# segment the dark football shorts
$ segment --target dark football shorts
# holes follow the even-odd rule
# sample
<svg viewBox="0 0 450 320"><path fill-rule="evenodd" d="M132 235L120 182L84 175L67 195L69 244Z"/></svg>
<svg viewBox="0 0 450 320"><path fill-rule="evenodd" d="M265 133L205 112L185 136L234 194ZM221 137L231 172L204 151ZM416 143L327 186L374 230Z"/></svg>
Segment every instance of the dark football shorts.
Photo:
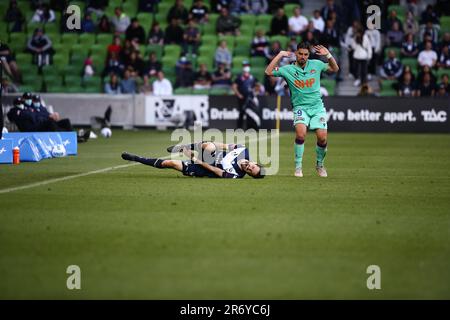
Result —
<svg viewBox="0 0 450 320"><path fill-rule="evenodd" d="M183 175L187 176L198 177L205 177L220 178L216 174L210 171L198 164L191 163L190 161L182 161L182 167L183 165L182 171Z"/></svg>

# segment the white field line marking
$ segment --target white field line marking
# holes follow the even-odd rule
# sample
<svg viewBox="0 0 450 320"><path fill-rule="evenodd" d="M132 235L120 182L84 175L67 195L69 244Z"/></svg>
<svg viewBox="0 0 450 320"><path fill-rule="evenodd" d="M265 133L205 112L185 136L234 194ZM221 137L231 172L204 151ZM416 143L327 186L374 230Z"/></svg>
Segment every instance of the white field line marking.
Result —
<svg viewBox="0 0 450 320"><path fill-rule="evenodd" d="M134 166L141 163L131 163L129 164L121 165L100 169L83 173L68 176L57 178L42 181L33 183L26 185L15 187L3 189L0 190L0 194L18 191L41 186L55 183L74 179L86 176L102 173L110 171L129 167ZM163 160L172 158L170 156L158 158ZM259 140L262 141L263 139ZM265 140L268 138L264 139Z"/></svg>

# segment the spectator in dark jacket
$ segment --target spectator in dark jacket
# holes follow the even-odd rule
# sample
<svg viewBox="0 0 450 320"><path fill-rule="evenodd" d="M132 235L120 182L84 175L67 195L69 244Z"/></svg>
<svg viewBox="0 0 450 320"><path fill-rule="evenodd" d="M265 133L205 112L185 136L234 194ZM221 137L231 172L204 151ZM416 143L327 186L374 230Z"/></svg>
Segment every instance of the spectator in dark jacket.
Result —
<svg viewBox="0 0 450 320"><path fill-rule="evenodd" d="M189 16L189 13L187 9L183 4L183 0L176 0L174 6L171 7L168 13L167 17L167 21L170 22L174 19L176 19L177 20L179 24L186 24L188 20Z"/></svg>
<svg viewBox="0 0 450 320"><path fill-rule="evenodd" d="M33 35L28 41L27 48L33 55L34 62L40 67L44 65L50 64L50 56L53 52L51 39L44 34L42 29L38 28L34 31Z"/></svg>
<svg viewBox="0 0 450 320"><path fill-rule="evenodd" d="M139 12L154 12L154 9L155 7L159 1L160 0L139 0L138 8Z"/></svg>
<svg viewBox="0 0 450 320"><path fill-rule="evenodd" d="M180 27L177 19L173 18L171 21L170 25L166 28L165 33L164 44L174 44L181 45L183 41L183 29Z"/></svg>
<svg viewBox="0 0 450 320"><path fill-rule="evenodd" d="M152 26L149 33L148 40L148 44L156 44L163 45L164 41L164 32L162 31L158 22L153 22Z"/></svg>
<svg viewBox="0 0 450 320"><path fill-rule="evenodd" d="M217 19L216 26L216 31L217 31L219 35L238 35L240 34L239 29L241 22L239 18L235 16L230 15L227 8L222 8L221 11L219 18Z"/></svg>
<svg viewBox="0 0 450 320"><path fill-rule="evenodd" d="M126 30L126 39L130 40L136 40L140 44L144 44L145 40L145 31L141 25L140 26L138 19L134 17L131 21L131 23Z"/></svg>
<svg viewBox="0 0 450 320"><path fill-rule="evenodd" d="M403 67L402 63L396 58L396 56L395 51L391 50L389 50L388 54L388 58L384 63L381 70L380 69L380 74L382 78L392 80L398 79L402 73Z"/></svg>
<svg viewBox="0 0 450 320"><path fill-rule="evenodd" d="M190 10L189 15L189 19L193 19L198 23L203 24L207 22L208 20L208 11L209 13L208 7L204 5L202 0L195 0L193 5Z"/></svg>
<svg viewBox="0 0 450 320"><path fill-rule="evenodd" d="M25 18L23 14L17 4L17 0L11 0L8 8L5 15L5 21L9 23L13 23L13 25L11 29L10 28L10 32L21 32L22 30L22 26L25 20Z"/></svg>
<svg viewBox="0 0 450 320"><path fill-rule="evenodd" d="M283 8L279 8L274 16L271 21L271 35L287 35L288 31L289 31L288 20L287 16L286 16Z"/></svg>

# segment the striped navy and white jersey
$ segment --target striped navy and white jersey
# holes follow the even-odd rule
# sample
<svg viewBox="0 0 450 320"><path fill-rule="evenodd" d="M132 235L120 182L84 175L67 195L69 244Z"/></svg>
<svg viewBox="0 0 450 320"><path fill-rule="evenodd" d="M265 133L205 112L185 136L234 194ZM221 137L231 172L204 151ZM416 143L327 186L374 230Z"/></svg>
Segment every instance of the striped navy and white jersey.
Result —
<svg viewBox="0 0 450 320"><path fill-rule="evenodd" d="M242 170L238 164L238 160L239 161L243 159L249 160L249 151L245 146L241 145L236 145L233 149L228 151L224 151L220 153L215 161L215 166L224 170L223 178L243 178L246 173Z"/></svg>

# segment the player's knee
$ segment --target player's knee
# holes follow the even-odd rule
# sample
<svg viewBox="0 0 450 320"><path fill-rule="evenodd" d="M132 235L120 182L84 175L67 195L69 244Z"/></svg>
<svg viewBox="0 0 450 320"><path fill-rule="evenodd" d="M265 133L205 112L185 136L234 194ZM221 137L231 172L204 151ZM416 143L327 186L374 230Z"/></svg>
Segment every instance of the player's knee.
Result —
<svg viewBox="0 0 450 320"><path fill-rule="evenodd" d="M327 143L327 137L325 136L319 136L321 137L317 137L317 144L320 145L326 145Z"/></svg>

